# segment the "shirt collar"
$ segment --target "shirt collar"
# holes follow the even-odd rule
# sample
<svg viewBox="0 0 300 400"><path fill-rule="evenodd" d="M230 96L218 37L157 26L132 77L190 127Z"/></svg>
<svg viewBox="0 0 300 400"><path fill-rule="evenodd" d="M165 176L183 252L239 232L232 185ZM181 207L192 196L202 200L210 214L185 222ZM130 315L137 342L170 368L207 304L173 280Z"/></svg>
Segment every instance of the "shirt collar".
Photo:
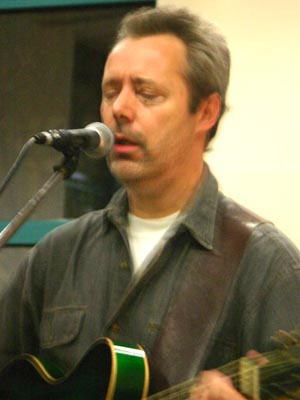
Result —
<svg viewBox="0 0 300 400"><path fill-rule="evenodd" d="M128 202L126 190L123 186L118 190L117 190L111 199L109 203L104 210L109 221L110 221L117 225L126 226L127 222L128 204Z"/></svg>
<svg viewBox="0 0 300 400"><path fill-rule="evenodd" d="M215 225L216 214L218 202L218 183L205 162L202 178L194 195L183 211L185 215L182 223L189 231L196 241L208 249L213 249L213 244Z"/></svg>
<svg viewBox="0 0 300 400"><path fill-rule="evenodd" d="M209 250L213 249L213 242L215 226L215 222L218 200L218 183L205 162L202 178L194 195L180 215L180 221L181 229L183 228L187 229L197 242ZM113 196L105 210L107 218L115 224L123 227L127 225L128 200L125 188L120 188Z"/></svg>

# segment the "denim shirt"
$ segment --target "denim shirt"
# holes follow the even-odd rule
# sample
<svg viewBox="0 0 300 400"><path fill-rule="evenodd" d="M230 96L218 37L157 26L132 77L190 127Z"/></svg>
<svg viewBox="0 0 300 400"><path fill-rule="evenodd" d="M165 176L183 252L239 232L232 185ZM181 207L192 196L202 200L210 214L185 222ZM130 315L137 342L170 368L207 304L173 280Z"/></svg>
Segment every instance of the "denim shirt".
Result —
<svg viewBox="0 0 300 400"><path fill-rule="evenodd" d="M159 247L143 273L133 275L132 261L126 233L128 203L125 189L119 190L105 209L89 213L54 230L31 250L9 286L0 291L1 334L0 339L0 361L1 365L16 354L27 352L50 358L69 369L76 365L97 338L106 336L119 341L141 344L150 358L155 342L180 283L185 277L186 262L197 264L201 252L213 251L216 211L222 194L218 190L217 182L206 165L205 175L192 203L169 232L169 238L163 248ZM244 355L247 350L254 348L260 351L267 351L275 346L271 338L278 329L290 330L299 326L300 314L300 255L294 245L270 223L261 223L253 230L240 263L237 276L224 305L222 314L216 325L208 354L199 363L199 369L216 367ZM195 309L195 313L205 313L200 304ZM178 348L178 356L185 351ZM183 230L187 234L179 235Z"/></svg>

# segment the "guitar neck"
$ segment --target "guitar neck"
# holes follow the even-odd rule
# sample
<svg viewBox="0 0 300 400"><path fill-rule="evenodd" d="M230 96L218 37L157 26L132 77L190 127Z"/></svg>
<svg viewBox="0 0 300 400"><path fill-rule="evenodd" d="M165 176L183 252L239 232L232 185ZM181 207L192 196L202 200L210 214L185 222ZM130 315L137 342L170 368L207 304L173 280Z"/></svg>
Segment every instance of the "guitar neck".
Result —
<svg viewBox="0 0 300 400"><path fill-rule="evenodd" d="M293 346L293 349L277 350L267 353L262 356L268 360L267 364L261 365L259 359L250 359L246 357L236 360L216 369L228 377L230 377L233 384L237 390L248 398L259 400L281 399L292 400L300 400L300 367L299 363L300 357L300 350L297 346ZM198 383L193 379L150 396L148 400L177 399L182 400L189 399L192 388Z"/></svg>

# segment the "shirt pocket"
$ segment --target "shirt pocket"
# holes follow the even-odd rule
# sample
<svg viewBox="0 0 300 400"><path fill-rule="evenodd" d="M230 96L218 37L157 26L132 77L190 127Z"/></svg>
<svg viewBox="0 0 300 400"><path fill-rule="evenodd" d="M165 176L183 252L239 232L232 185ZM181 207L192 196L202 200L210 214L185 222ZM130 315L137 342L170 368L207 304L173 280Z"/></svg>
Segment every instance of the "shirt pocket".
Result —
<svg viewBox="0 0 300 400"><path fill-rule="evenodd" d="M86 306L67 306L63 307L58 307L46 309L43 312L40 328L40 346L45 349L70 343L76 339L80 332L85 313Z"/></svg>

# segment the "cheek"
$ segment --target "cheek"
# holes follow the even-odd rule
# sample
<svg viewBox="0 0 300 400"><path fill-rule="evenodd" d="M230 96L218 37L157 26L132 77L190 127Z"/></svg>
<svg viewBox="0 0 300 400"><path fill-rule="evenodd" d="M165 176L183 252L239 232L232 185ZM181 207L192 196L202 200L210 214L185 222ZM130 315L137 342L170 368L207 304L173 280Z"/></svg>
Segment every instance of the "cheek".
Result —
<svg viewBox="0 0 300 400"><path fill-rule="evenodd" d="M160 119L158 123L158 132L162 132L163 136L165 136L169 138L172 142L179 140L179 139L183 134L183 132L188 130L188 127L189 121L184 114L184 112L183 114L179 108L176 112L171 113L165 117Z"/></svg>
<svg viewBox="0 0 300 400"><path fill-rule="evenodd" d="M103 108L103 104L101 101L99 108L100 117L103 119L104 109Z"/></svg>
<svg viewBox="0 0 300 400"><path fill-rule="evenodd" d="M103 122L106 123L104 122L108 121L110 113L109 111L109 107L103 102L101 102L99 112L100 110L100 116Z"/></svg>

